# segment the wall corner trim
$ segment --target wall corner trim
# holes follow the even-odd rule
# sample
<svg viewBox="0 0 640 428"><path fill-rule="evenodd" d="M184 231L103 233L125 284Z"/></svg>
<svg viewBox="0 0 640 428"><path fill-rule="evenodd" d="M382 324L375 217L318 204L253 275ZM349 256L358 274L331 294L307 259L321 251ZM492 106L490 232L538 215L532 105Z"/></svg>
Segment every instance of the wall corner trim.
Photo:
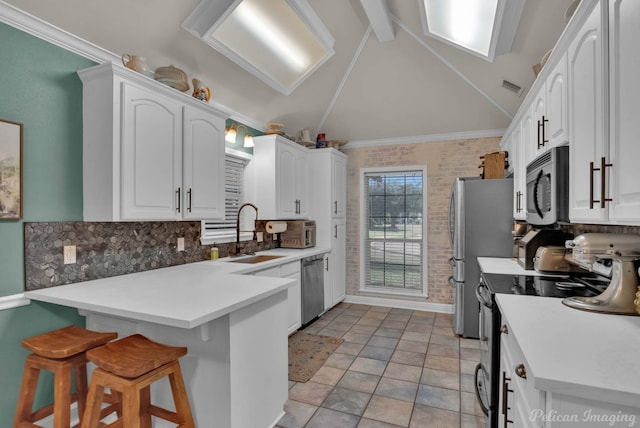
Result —
<svg viewBox="0 0 640 428"><path fill-rule="evenodd" d="M23 306L29 305L31 301L25 297L25 293L16 294L0 297L0 310L15 308Z"/></svg>

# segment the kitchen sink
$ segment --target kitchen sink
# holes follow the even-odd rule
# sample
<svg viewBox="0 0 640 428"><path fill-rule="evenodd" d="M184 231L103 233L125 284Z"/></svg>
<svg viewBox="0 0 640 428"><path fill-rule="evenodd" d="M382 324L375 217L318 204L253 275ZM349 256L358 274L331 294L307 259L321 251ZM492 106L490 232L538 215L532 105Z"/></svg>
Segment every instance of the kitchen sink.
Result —
<svg viewBox="0 0 640 428"><path fill-rule="evenodd" d="M247 257L236 259L230 260L231 262L240 263L254 264L263 262L284 257L285 256L273 255L257 255L255 256Z"/></svg>

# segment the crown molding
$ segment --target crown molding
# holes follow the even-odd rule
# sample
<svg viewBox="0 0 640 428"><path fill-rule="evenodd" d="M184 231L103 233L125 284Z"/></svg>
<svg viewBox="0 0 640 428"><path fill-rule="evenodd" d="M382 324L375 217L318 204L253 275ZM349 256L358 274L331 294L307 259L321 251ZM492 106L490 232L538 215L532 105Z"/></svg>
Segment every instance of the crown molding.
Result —
<svg viewBox="0 0 640 428"><path fill-rule="evenodd" d="M501 137L505 134L505 129L496 129L492 130L472 131L449 133L424 135L401 137L394 137L381 139L359 140L353 140L341 148L345 150L356 148L408 144L429 143L449 141L496 137Z"/></svg>

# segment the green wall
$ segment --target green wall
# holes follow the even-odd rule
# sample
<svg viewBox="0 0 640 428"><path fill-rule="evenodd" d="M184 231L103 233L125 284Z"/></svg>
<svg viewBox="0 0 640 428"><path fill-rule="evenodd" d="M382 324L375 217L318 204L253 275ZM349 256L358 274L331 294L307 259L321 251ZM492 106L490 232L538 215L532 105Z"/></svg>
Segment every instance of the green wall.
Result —
<svg viewBox="0 0 640 428"><path fill-rule="evenodd" d="M91 61L0 22L0 119L24 124L23 144L23 221L0 221L0 297L23 292L24 274L23 221L82 221L82 85L75 71L95 64ZM71 324L83 325L84 319L75 310L58 306L35 303L19 308L0 311L0 427L11 426L26 351L20 346L21 339ZM50 394L39 394L38 403L48 399ZM50 376L45 377L43 386L51 383Z"/></svg>

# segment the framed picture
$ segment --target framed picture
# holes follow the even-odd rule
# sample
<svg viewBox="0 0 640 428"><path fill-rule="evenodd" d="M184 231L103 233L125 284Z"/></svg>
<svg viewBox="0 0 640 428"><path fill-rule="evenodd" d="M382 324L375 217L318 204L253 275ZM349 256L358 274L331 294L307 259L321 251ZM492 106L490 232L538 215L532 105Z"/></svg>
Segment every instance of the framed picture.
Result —
<svg viewBox="0 0 640 428"><path fill-rule="evenodd" d="M22 218L22 156L23 124L0 120L0 220L18 220Z"/></svg>

